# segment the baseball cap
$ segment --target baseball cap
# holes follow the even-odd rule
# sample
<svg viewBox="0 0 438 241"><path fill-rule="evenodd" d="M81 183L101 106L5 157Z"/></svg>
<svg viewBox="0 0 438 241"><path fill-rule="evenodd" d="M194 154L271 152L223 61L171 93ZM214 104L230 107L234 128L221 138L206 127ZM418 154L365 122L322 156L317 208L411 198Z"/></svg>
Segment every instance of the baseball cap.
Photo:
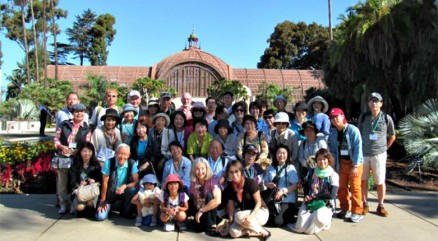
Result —
<svg viewBox="0 0 438 241"><path fill-rule="evenodd" d="M375 92L373 92L369 94L368 99L369 100L373 99L374 98L378 99L380 101L384 100L383 99L382 97L379 93Z"/></svg>
<svg viewBox="0 0 438 241"><path fill-rule="evenodd" d="M171 94L168 92L163 92L160 94L160 98L171 98Z"/></svg>
<svg viewBox="0 0 438 241"><path fill-rule="evenodd" d="M246 146L245 149L245 153L247 153L249 151L256 153L254 154L259 154L259 151L257 147L253 144L250 144Z"/></svg>
<svg viewBox="0 0 438 241"><path fill-rule="evenodd" d="M331 109L331 110L329 114L330 118L335 117L340 115L344 115L345 116L343 111L341 110L343 109L338 108L335 108Z"/></svg>
<svg viewBox="0 0 438 241"><path fill-rule="evenodd" d="M139 96L137 97L141 98L141 95L139 91L135 90L131 90L128 94L128 98L130 98L134 96Z"/></svg>

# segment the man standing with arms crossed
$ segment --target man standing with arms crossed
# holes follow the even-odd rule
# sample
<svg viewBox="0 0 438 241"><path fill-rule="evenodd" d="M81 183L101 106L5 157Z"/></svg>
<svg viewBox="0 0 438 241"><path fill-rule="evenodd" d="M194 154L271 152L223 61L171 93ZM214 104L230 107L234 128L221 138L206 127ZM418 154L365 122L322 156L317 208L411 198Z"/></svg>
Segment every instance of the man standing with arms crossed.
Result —
<svg viewBox="0 0 438 241"><path fill-rule="evenodd" d="M373 172L374 181L377 186L378 202L376 213L381 216L386 217L388 214L383 205L386 191L385 179L386 171L387 149L393 144L396 138L394 124L392 118L381 110L383 103L382 97L379 93L373 92L368 96L368 105L370 109L370 112L363 113L359 118L358 125L363 142L364 165L361 186L362 184L363 215L366 215L369 211L369 207L367 202L368 190L368 181L370 172L370 168Z"/></svg>

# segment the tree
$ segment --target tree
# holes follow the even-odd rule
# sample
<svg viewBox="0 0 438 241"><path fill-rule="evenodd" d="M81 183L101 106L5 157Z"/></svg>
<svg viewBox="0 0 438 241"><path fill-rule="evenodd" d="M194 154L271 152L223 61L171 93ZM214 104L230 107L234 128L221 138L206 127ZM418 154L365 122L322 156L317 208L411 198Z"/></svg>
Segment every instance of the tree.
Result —
<svg viewBox="0 0 438 241"><path fill-rule="evenodd" d="M95 23L91 29L90 33L91 35L91 45L89 49L89 55L90 61L92 66L97 65L99 66L106 65L106 62L108 54L107 47L110 46L114 38L116 31L113 27L115 23L115 18L110 14L104 14L98 16Z"/></svg>
<svg viewBox="0 0 438 241"><path fill-rule="evenodd" d="M77 15L76 20L73 24L73 28L67 28L66 33L68 35L68 39L71 45L71 49L74 54L77 55L80 61L80 65L83 66L84 59L88 59L89 57L88 55L90 51L89 49L91 45L91 29L93 25L96 21L96 14L90 9L86 9L81 16Z"/></svg>
<svg viewBox="0 0 438 241"><path fill-rule="evenodd" d="M88 82L79 87L83 92L81 95L81 103L83 103L88 107L92 101L97 101L100 105L104 100L106 91L111 88L117 90L119 94L118 101L116 104L118 106L123 106L125 103L123 97L127 95L128 91L127 86L120 86L118 82L112 82L107 79L103 76L91 74L88 74L86 78Z"/></svg>
<svg viewBox="0 0 438 241"><path fill-rule="evenodd" d="M283 95L289 103L294 101L292 98L292 93L296 90L295 88L287 87L282 89L276 84L269 84L265 81L264 81L258 85L258 94L256 95L256 99L259 100L264 100L269 102L267 103L271 103L277 95Z"/></svg>
<svg viewBox="0 0 438 241"><path fill-rule="evenodd" d="M38 41L36 28L35 19L34 8L34 4L33 0L30 0L30 5L32 24L33 31L34 45L35 64L35 70L36 68L35 75L35 81L38 82L39 82L39 69L38 50Z"/></svg>
<svg viewBox="0 0 438 241"><path fill-rule="evenodd" d="M58 2L57 0L50 0L50 4L47 4L47 0L32 0L30 6L27 4L28 0L14 0L12 5L11 3L0 4L0 8L2 12L1 24L0 25L6 29L6 33L5 36L9 39L18 43L18 44L23 50L26 56L26 59L23 66L27 74L28 80L28 84L31 79L39 79L40 70L39 64L47 59L39 59L39 52L41 47L39 37L43 31L42 51L43 51L42 55L46 56L46 41L45 34L49 28L47 22L54 18L65 18L67 14L67 11L57 8L53 9L52 6L56 6ZM33 61L34 65L30 64L27 68L28 63L32 63L29 50L33 47L34 51L33 55L37 57ZM44 71L46 75L46 64L45 62Z"/></svg>
<svg viewBox="0 0 438 241"><path fill-rule="evenodd" d="M223 79L213 81L213 82L207 89L208 96L214 97L215 99L220 100L222 95L227 91L231 91L233 93L236 100L243 99L245 100L249 98L248 91L241 83L240 81L236 80L228 80L224 78L221 78Z"/></svg>
<svg viewBox="0 0 438 241"><path fill-rule="evenodd" d="M29 49L27 37L27 32L25 18L25 14L24 16L25 10L26 0L15 0L16 5L17 4L20 4L20 9L22 22L22 26L24 43L26 60L25 65L26 63L26 69L27 73L29 73L30 73L29 62ZM27 83L30 84L30 75L28 74L27 76Z"/></svg>
<svg viewBox="0 0 438 241"><path fill-rule="evenodd" d="M131 88L131 89L136 90L138 90L142 96L145 96L142 99L143 104L147 104L148 99L153 97L157 98L159 97L161 92L165 91L166 87L165 86L165 82L162 80L154 80L148 77L144 77L136 80L133 84Z"/></svg>
<svg viewBox="0 0 438 241"><path fill-rule="evenodd" d="M327 64L324 68L325 72L324 82L338 99L352 99L352 93L358 93L360 89L364 95L372 91L377 91L387 96L385 100L386 108L390 107L396 118L399 119L427 99L438 95L438 46L437 7L432 0L423 1L415 0L369 0L357 4L349 9L347 15L343 17L343 21L335 33L337 37L329 51Z"/></svg>
<svg viewBox="0 0 438 241"><path fill-rule="evenodd" d="M276 25L274 32L268 40L269 46L261 57L257 67L259 68L282 69L320 69L322 65L324 53L328 47L329 42L330 42L328 29L315 23L307 25L303 22L299 22L296 24L288 21Z"/></svg>

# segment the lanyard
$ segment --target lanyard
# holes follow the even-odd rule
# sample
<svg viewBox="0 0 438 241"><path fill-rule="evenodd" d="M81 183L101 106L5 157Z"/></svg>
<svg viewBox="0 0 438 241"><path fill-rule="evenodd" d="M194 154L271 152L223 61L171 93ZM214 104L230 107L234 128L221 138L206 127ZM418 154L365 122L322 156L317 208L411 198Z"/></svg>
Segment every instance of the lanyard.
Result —
<svg viewBox="0 0 438 241"><path fill-rule="evenodd" d="M250 179L253 179L254 177L255 172L253 167L252 165L249 169L245 169L246 176Z"/></svg>
<svg viewBox="0 0 438 241"><path fill-rule="evenodd" d="M376 121L373 127L372 114L371 117L371 128L373 133L376 129L378 125L382 112L380 111Z"/></svg>

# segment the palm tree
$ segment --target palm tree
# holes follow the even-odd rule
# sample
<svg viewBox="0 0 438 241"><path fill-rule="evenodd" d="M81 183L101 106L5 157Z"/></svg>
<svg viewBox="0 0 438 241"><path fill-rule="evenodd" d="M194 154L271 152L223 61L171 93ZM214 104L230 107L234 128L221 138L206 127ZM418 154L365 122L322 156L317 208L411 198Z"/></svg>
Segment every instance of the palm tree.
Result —
<svg viewBox="0 0 438 241"><path fill-rule="evenodd" d="M401 138L403 141L404 146L407 152L411 156L417 156L422 157L424 166L438 168L438 99L429 99L419 107L417 111L407 115L400 121L399 125ZM408 171L412 171L416 164L413 163L408 167Z"/></svg>
<svg viewBox="0 0 438 241"><path fill-rule="evenodd" d="M31 10L31 16L33 32L34 44L35 63L35 78L36 82L39 82L39 67L38 50L38 46L39 46L37 37L37 33L35 23L34 5L33 0L30 0L30 6L29 6Z"/></svg>

